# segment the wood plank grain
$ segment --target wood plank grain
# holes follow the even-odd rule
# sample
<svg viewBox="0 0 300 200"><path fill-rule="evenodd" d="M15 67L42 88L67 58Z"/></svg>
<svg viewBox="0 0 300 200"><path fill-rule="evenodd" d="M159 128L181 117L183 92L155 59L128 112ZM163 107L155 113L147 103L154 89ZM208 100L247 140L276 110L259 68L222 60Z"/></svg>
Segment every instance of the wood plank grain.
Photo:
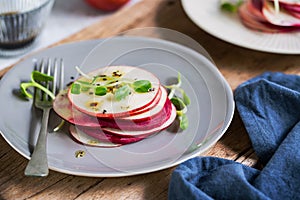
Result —
<svg viewBox="0 0 300 200"><path fill-rule="evenodd" d="M105 199L107 196L107 194L110 194L110 199L116 199L114 200L123 199L158 199L158 197L167 192L170 175L170 169L144 175L140 175L131 177L117 178L109 178L100 183L85 193L76 198L82 200L89 199Z"/></svg>

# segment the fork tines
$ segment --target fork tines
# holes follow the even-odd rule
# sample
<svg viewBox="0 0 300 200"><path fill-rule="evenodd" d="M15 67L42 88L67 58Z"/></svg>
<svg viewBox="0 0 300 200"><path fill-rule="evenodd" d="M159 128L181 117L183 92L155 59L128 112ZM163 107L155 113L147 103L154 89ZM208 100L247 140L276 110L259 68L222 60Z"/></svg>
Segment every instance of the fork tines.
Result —
<svg viewBox="0 0 300 200"><path fill-rule="evenodd" d="M43 58L39 65L36 61L35 67L36 65L36 70L40 71L40 72L48 75L53 77L54 78L52 82L46 83L41 83L55 94L59 91L62 90L63 90L64 86L64 63L62 58L58 59L58 58L53 59L53 63L52 65L52 60L49 58ZM59 77L59 81L58 78L58 76ZM59 76L58 75L59 72Z"/></svg>

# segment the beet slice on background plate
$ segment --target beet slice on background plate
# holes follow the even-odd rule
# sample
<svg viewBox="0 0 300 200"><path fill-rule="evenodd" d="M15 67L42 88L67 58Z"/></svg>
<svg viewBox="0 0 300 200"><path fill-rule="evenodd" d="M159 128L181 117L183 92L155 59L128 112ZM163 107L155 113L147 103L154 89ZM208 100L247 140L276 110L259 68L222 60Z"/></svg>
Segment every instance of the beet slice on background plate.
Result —
<svg viewBox="0 0 300 200"><path fill-rule="evenodd" d="M260 0L248 0L241 5L238 12L242 22L248 28L267 33L286 33L296 31L298 31L300 27L300 19L296 17L299 13L294 12L285 10L280 1L280 10L278 13L275 9L272 1Z"/></svg>

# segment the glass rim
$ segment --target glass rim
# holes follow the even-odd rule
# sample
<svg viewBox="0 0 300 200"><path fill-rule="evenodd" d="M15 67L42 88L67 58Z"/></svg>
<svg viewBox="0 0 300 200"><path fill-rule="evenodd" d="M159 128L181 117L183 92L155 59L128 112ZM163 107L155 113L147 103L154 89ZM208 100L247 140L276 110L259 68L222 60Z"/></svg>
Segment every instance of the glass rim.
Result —
<svg viewBox="0 0 300 200"><path fill-rule="evenodd" d="M0 13L0 19L4 19L13 18L19 16L26 15L32 13L37 12L41 9L45 7L49 4L55 1L56 0L47 0L38 6L28 10L21 12L15 11L17 12L11 12L11 15L10 12L2 13ZM8 13L10 14L7 14Z"/></svg>

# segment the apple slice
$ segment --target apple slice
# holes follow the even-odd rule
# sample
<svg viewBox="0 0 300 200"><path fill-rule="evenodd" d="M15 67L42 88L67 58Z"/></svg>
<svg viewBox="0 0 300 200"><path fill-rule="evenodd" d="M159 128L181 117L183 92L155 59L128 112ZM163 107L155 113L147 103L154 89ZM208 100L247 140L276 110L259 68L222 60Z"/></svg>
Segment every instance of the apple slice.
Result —
<svg viewBox="0 0 300 200"><path fill-rule="evenodd" d="M238 13L240 17L242 22L246 27L259 31L270 33L275 33L280 32L283 30L268 23L258 8L253 5L252 1L248 1L246 2L240 6L239 11Z"/></svg>
<svg viewBox="0 0 300 200"><path fill-rule="evenodd" d="M106 126L102 126L103 130L105 130L105 128L120 129L118 130L129 131L144 131L151 130L154 128L159 127L165 123L169 118L171 116L172 104L170 100L166 98L165 103L165 105L159 105L156 107L160 110L159 112L150 110L147 114L147 119L146 117L144 121L139 120L131 120L120 118L115 118L113 122L112 122ZM163 106L163 109L160 108ZM155 110L156 108L152 109Z"/></svg>
<svg viewBox="0 0 300 200"><path fill-rule="evenodd" d="M59 92L59 93L55 98L53 102L53 110L62 118L72 124L75 124L83 126L98 127L99 125L98 118L93 116L88 115L84 113L83 113L73 106L72 105L67 96L68 90L64 90Z"/></svg>
<svg viewBox="0 0 300 200"><path fill-rule="evenodd" d="M106 124L106 121L110 121L110 122L114 119L108 118L98 118L94 116L89 115L80 111L74 106L73 107L67 96L68 90L64 90L59 92L59 93L56 97L53 103L53 108L56 113L61 117L69 122L69 123L84 126L98 127L100 125L99 124L104 126L101 122L106 119L107 120L102 122ZM163 89L165 93L165 88L161 87L158 94L152 103L147 107L146 107L134 113L130 113L133 115L126 117L121 118L125 120L127 120L125 119L136 121L141 121L146 120L143 113L147 112L159 104L165 103L160 101L164 100L165 101L163 96L162 98L162 91ZM168 94L164 93L163 95L165 96Z"/></svg>
<svg viewBox="0 0 300 200"><path fill-rule="evenodd" d="M266 21L261 12L256 9L252 4L250 1L248 1L241 5L238 12L243 24L247 27L252 29L264 32L273 33L280 32L281 29L278 29L273 27L269 27L266 23Z"/></svg>
<svg viewBox="0 0 300 200"><path fill-rule="evenodd" d="M159 132L167 128L172 124L176 117L176 108L170 102L168 99L166 103L170 103L171 107L169 111L171 114L167 119L161 126L153 128L153 129L145 131L124 131L116 129L108 128L102 128L104 129L99 128L82 126L78 126L70 125L70 133L75 140L83 144L91 146L104 147L117 147L121 145L133 143L139 141L143 139Z"/></svg>
<svg viewBox="0 0 300 200"><path fill-rule="evenodd" d="M71 92L72 89L69 90L68 97L72 104L74 106L79 110L89 115L105 118L122 117L128 116L150 105L155 99L159 92L160 83L158 78L151 73L140 68L127 66L107 66L109 67L100 68L76 80L77 85L80 85L84 83L94 83L91 85L88 84L84 86L85 90L78 92ZM151 84L151 90L142 93L131 90L126 98L121 100L116 100L114 92L120 87L122 87L122 83L127 82L131 83L138 80L148 80ZM102 96L98 95L94 92L96 86L100 87L104 85L109 89L107 94ZM106 85L109 84L109 87Z"/></svg>
<svg viewBox="0 0 300 200"><path fill-rule="evenodd" d="M103 140L100 140L92 137L86 134L80 130L75 127L76 126L71 125L69 129L71 136L78 142L85 145L90 146L102 147L109 148L118 147L122 145L123 144L116 144L109 141L107 137L103 138Z"/></svg>
<svg viewBox="0 0 300 200"><path fill-rule="evenodd" d="M141 140L144 138L132 137L118 137L114 135L108 134L105 133L100 130L102 129L96 129L91 132L92 131L89 131L89 135L79 128L74 126L75 125L71 125L69 129L71 136L78 142L89 146L104 147L118 147L122 145L133 143Z"/></svg>
<svg viewBox="0 0 300 200"><path fill-rule="evenodd" d="M108 127L127 130L146 130L151 129L156 126L159 126L164 123L163 118L165 117L169 117L170 113L168 112L170 105L166 104L167 98L167 93L165 89L161 86L160 91L161 94L156 97L157 99L146 108L142 109L140 114L135 115L127 117L110 119L94 117L81 112L71 105L70 101L67 97L66 91L61 91L56 97L53 104L53 108L56 113L64 119L73 124L81 126L98 127Z"/></svg>
<svg viewBox="0 0 300 200"><path fill-rule="evenodd" d="M118 120L132 121L136 122L140 121L144 121L152 118L159 114L163 109L165 106L166 102L168 98L168 94L166 90L166 89L161 86L160 89L161 94L157 96L159 97L159 98L151 103L150 106L147 107L139 111L134 113L130 116L118 118L114 118Z"/></svg>
<svg viewBox="0 0 300 200"><path fill-rule="evenodd" d="M280 11L281 12L276 12L272 4L267 1L264 1L264 4L262 10L263 15L265 16L268 22L274 25L288 27L300 27L300 19L291 15L283 10L282 8Z"/></svg>
<svg viewBox="0 0 300 200"><path fill-rule="evenodd" d="M264 2L263 0L250 0L241 5L239 9L239 15L241 19L243 24L247 27L255 30L264 32L269 33L281 33L294 31L298 29L297 27L287 26L281 26L273 24L270 23L267 18L263 15L262 10L263 10Z"/></svg>

